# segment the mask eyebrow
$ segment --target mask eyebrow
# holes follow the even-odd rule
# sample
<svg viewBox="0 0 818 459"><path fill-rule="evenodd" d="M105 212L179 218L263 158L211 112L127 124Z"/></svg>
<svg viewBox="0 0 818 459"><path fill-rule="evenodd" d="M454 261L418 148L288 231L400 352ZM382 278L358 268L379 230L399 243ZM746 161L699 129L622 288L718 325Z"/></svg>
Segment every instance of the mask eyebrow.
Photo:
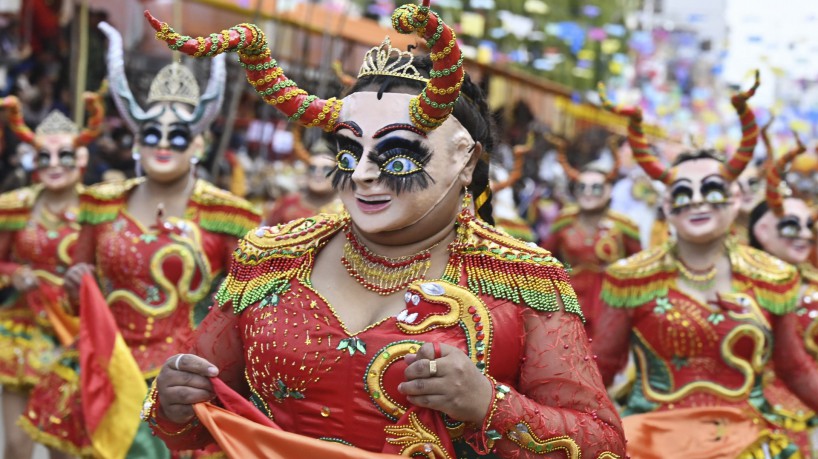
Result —
<svg viewBox="0 0 818 459"><path fill-rule="evenodd" d="M709 181L716 179L721 182L726 182L725 178L719 174L712 174L707 176L702 179L702 182Z"/></svg>
<svg viewBox="0 0 818 459"><path fill-rule="evenodd" d="M356 137L362 137L362 130L358 124L353 121L345 121L338 123L332 133L337 133L338 131L343 129L347 129L353 132Z"/></svg>
<svg viewBox="0 0 818 459"><path fill-rule="evenodd" d="M428 138L427 137L426 133L416 127L415 126L403 123L395 123L386 126L377 131L373 136L373 139L378 139L392 132L399 131L408 131L416 134L424 138Z"/></svg>

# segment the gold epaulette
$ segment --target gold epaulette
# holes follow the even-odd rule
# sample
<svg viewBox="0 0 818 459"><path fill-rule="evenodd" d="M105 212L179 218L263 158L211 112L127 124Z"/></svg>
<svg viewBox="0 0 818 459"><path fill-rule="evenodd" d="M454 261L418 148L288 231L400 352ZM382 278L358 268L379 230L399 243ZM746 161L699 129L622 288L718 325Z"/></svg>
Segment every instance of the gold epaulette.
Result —
<svg viewBox="0 0 818 459"><path fill-rule="evenodd" d="M0 194L0 231L17 231L23 229L29 221L31 211L39 194L42 190L42 184L17 189Z"/></svg>
<svg viewBox="0 0 818 459"><path fill-rule="evenodd" d="M754 248L733 242L728 245L731 257L734 279L754 291L756 299L760 306L775 314L783 314L792 311L797 308L799 300L801 279L797 268L767 253Z"/></svg>
<svg viewBox="0 0 818 459"><path fill-rule="evenodd" d="M309 283L310 264L307 255L321 247L349 221L349 215L345 213L341 215L323 214L275 226L257 228L249 232L239 242L233 257L230 272L216 295L217 304L221 307L232 301L233 310L238 314L246 308L272 294L278 295L287 289L291 279L297 279Z"/></svg>
<svg viewBox="0 0 818 459"><path fill-rule="evenodd" d="M109 182L94 185L86 188L80 195L80 210L78 219L78 223L95 225L115 219L121 207L125 205L127 200L127 193L146 179L143 178L134 178L123 181Z"/></svg>
<svg viewBox="0 0 818 459"><path fill-rule="evenodd" d="M225 234L240 238L259 225L261 220L260 211L253 205L247 201L227 191L221 189L200 178L196 183L191 199L192 206L188 209L188 218L196 218L200 226L207 231ZM199 216L193 216L194 211Z"/></svg>
<svg viewBox="0 0 818 459"><path fill-rule="evenodd" d="M639 227L632 219L621 213L609 209L606 215L616 226L621 232L627 236L640 241L640 231Z"/></svg>
<svg viewBox="0 0 818 459"><path fill-rule="evenodd" d="M669 242L662 245L642 251L632 256L611 264L606 270L601 293L602 298L610 307L627 308L633 308L638 307L655 299L667 295L669 289L675 282L677 274L675 264L669 254L674 243Z"/></svg>
<svg viewBox="0 0 818 459"><path fill-rule="evenodd" d="M451 245L452 259L444 275L444 280L458 284L464 275L471 291L531 307L538 310L552 312L560 310L558 298L562 300L563 306L566 311L582 316L581 311L569 278L562 263L545 250L532 243L528 243L518 240L479 220L473 218L459 222L457 241Z"/></svg>
<svg viewBox="0 0 818 459"><path fill-rule="evenodd" d="M813 265L807 262L799 266L799 271L803 282L809 283L818 287L818 270Z"/></svg>

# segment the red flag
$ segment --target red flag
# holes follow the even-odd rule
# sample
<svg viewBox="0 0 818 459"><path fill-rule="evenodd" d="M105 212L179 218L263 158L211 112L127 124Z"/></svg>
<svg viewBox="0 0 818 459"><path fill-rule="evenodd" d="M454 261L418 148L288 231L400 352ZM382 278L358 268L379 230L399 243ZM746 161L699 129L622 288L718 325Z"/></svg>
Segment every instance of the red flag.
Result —
<svg viewBox="0 0 818 459"><path fill-rule="evenodd" d="M147 389L144 378L127 345L121 335L111 312L94 279L89 273L82 278L80 290L80 330L79 337L81 392L82 406L87 428L96 456L113 459L124 458L132 444L140 423L139 415Z"/></svg>

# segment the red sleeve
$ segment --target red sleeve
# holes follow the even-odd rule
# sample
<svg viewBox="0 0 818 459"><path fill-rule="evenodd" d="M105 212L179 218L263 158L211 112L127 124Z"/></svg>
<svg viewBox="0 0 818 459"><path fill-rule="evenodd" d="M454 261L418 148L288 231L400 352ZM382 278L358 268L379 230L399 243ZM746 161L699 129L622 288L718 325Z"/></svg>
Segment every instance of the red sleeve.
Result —
<svg viewBox="0 0 818 459"><path fill-rule="evenodd" d="M11 283L11 275L21 266L18 264L10 261L11 247L14 232L8 232L4 231L0 233L0 288L4 288Z"/></svg>
<svg viewBox="0 0 818 459"><path fill-rule="evenodd" d="M503 459L541 457L553 450L561 456L598 458L606 451L625 458L625 443L620 420L606 392L592 356L582 323L578 316L567 312L543 313L528 308L523 314L526 342L519 383L515 389L503 384L496 384L494 404L481 431L468 435L467 439L481 455L487 453L494 438L494 452Z"/></svg>
<svg viewBox="0 0 818 459"><path fill-rule="evenodd" d="M626 257L633 255L641 251L642 249L640 240L629 235L625 235L625 249Z"/></svg>
<svg viewBox="0 0 818 459"><path fill-rule="evenodd" d="M593 337L592 349L597 359L597 363L603 382L606 387L610 386L614 378L626 365L628 360L632 322L632 310L622 308L613 308L602 302L597 320L597 324L594 328L597 335Z"/></svg>
<svg viewBox="0 0 818 459"><path fill-rule="evenodd" d="M244 378L243 343L239 332L238 317L232 310L232 304L228 303L222 308L213 308L198 328L190 343L188 352L204 358L219 368L219 378L242 395L249 397L249 390ZM196 422L191 426L172 423L163 416L161 398L157 397L150 422L153 432L173 450L189 450L203 448L214 441L206 428Z"/></svg>
<svg viewBox="0 0 818 459"><path fill-rule="evenodd" d="M774 343L773 356L776 373L786 385L788 389L813 411L818 411L818 367L815 362L807 352L804 345L803 336L797 332L797 318L793 312L779 316L773 316L774 336Z"/></svg>
<svg viewBox="0 0 818 459"><path fill-rule="evenodd" d="M81 228L76 245L74 261L76 263L82 263L95 264L95 253L96 227L92 225L84 224Z"/></svg>

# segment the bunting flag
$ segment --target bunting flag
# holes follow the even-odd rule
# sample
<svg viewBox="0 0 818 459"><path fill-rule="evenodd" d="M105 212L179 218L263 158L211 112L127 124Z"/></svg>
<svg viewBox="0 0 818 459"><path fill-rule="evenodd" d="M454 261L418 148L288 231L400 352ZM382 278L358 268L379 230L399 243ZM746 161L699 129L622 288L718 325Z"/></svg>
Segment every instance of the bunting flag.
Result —
<svg viewBox="0 0 818 459"><path fill-rule="evenodd" d="M80 328L79 337L81 397L82 407L86 423L86 429L90 437L95 457L110 459L124 458L133 442L141 421L139 414L148 389L141 371L117 327L111 311L91 274L86 274L81 281L80 294Z"/></svg>
<svg viewBox="0 0 818 459"><path fill-rule="evenodd" d="M284 431L247 400L236 393L218 378L212 378L213 388L218 398L227 409L220 408L209 403L200 403L193 406L200 423L205 426L228 457L232 459L260 458L273 459L289 459L297 457L311 457L329 459L398 459L398 455L369 452L341 444L315 439Z"/></svg>

